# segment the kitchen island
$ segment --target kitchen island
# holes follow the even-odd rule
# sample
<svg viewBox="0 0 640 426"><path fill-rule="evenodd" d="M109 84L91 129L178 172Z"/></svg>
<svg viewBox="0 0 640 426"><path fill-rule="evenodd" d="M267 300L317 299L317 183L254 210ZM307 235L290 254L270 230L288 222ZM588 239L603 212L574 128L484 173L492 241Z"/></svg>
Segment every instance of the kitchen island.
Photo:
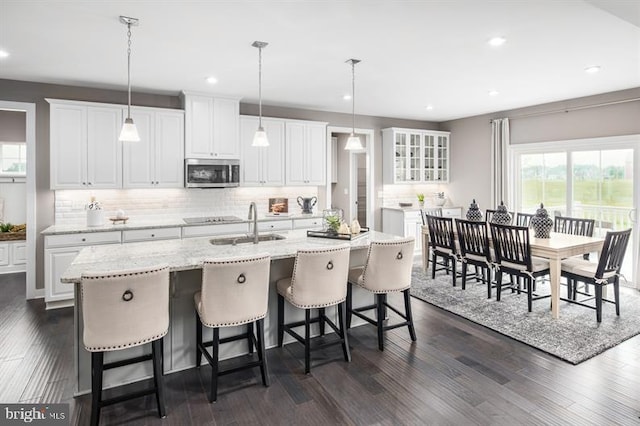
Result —
<svg viewBox="0 0 640 426"><path fill-rule="evenodd" d="M280 240L263 241L258 244L216 245L211 243L212 237L134 243L118 246L93 246L82 249L61 278L62 283L75 284L75 307L74 354L76 369L76 394L88 393L90 389L90 353L85 350L82 341L82 308L79 298L79 285L83 271L102 272L151 266L168 263L171 273L170 304L170 326L168 335L164 338L165 373L175 372L195 366L195 314L192 295L200 289L202 264L205 259L222 259L264 253L270 254L272 259L270 277L269 308L265 322L265 339L267 347L275 347L277 335L277 296L275 284L277 280L291 275L294 258L298 249L321 248L347 244L351 247L351 265L362 265L366 259L366 251L371 241L393 240L400 237L373 231L364 233L349 241L321 238L307 237L307 230L295 230L276 233L286 238ZM105 387L115 386L151 377L151 363L145 363L112 370L103 378ZM150 350L145 346L105 354L105 362L141 355ZM246 352L246 344L242 341L221 346L220 359L230 358ZM354 292L354 306L360 306L372 302L371 294L355 287ZM286 305L286 316L288 320L304 319L304 312ZM239 329L230 327L220 330L221 337L238 333ZM205 339L210 339L211 330L205 328ZM354 316L354 326L359 323ZM329 308L327 314L333 314ZM312 331L317 335L317 328Z"/></svg>

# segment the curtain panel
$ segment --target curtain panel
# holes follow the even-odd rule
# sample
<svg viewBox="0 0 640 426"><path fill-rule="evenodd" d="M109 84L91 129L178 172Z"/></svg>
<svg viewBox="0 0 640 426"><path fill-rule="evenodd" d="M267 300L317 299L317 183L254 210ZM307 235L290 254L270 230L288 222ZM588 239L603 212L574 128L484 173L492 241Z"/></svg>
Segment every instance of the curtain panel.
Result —
<svg viewBox="0 0 640 426"><path fill-rule="evenodd" d="M508 195L508 146L510 143L509 122L509 118L493 119L491 123L492 128L491 151L491 206L494 208L499 205L501 201L504 201L505 205L510 206L510 202Z"/></svg>

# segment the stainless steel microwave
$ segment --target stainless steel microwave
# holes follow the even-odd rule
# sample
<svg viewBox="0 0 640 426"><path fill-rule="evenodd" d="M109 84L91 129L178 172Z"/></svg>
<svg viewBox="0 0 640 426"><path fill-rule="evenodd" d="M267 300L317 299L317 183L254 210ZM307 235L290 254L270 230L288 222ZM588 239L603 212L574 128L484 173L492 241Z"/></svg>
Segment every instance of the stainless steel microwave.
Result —
<svg viewBox="0 0 640 426"><path fill-rule="evenodd" d="M190 188L214 188L235 187L239 186L239 160L195 159L185 159L185 187Z"/></svg>

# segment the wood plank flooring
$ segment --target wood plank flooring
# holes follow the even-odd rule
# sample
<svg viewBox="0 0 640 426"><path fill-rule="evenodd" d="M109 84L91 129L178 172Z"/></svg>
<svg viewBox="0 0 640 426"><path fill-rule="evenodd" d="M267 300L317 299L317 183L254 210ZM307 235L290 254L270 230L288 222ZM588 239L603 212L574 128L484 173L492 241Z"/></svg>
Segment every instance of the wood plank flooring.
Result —
<svg viewBox="0 0 640 426"><path fill-rule="evenodd" d="M246 371L220 378L218 403L208 404L207 397L210 369L203 367L165 376L167 416L165 420L158 419L153 395L103 409L101 425L373 425L465 425L469 424L492 425L640 425L640 335L578 366L574 366L416 299L412 299L418 342L412 343L405 328L388 332L385 352L378 352L374 327L364 326L352 329L350 334L353 362L344 363L339 345L312 354L312 374L304 375L302 348L296 343L268 351L272 385L265 389L260 383L259 372ZM88 425L90 406L89 396L73 398L72 309L45 311L43 300L24 301L24 274L0 275L0 402L69 403L73 424ZM390 298L395 303L401 304L401 298ZM147 384L133 384L129 388L141 387Z"/></svg>

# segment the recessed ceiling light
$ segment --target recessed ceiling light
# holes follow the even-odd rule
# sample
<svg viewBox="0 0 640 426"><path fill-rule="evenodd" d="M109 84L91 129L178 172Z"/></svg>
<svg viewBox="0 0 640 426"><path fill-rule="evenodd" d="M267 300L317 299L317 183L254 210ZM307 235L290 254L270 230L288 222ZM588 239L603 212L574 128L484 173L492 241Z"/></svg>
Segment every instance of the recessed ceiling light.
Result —
<svg viewBox="0 0 640 426"><path fill-rule="evenodd" d="M489 96L496 96L500 93L496 90L491 90L488 92Z"/></svg>
<svg viewBox="0 0 640 426"><path fill-rule="evenodd" d="M218 79L212 76L210 76L205 79L207 83L212 84L216 84L218 81Z"/></svg>
<svg viewBox="0 0 640 426"><path fill-rule="evenodd" d="M6 58L10 55L9 54L7 51L3 50L0 49L0 59L5 58Z"/></svg>
<svg viewBox="0 0 640 426"><path fill-rule="evenodd" d="M433 110L433 106L431 105L427 105L426 108L426 110Z"/></svg>
<svg viewBox="0 0 640 426"><path fill-rule="evenodd" d="M599 72L601 68L600 66L590 66L584 69L584 71L588 73L593 74Z"/></svg>
<svg viewBox="0 0 640 426"><path fill-rule="evenodd" d="M344 100L346 101L351 100L351 95L349 94L345 94L343 97Z"/></svg>
<svg viewBox="0 0 640 426"><path fill-rule="evenodd" d="M488 42L491 46L499 46L503 45L506 41L506 38L499 36L498 36L490 39Z"/></svg>

